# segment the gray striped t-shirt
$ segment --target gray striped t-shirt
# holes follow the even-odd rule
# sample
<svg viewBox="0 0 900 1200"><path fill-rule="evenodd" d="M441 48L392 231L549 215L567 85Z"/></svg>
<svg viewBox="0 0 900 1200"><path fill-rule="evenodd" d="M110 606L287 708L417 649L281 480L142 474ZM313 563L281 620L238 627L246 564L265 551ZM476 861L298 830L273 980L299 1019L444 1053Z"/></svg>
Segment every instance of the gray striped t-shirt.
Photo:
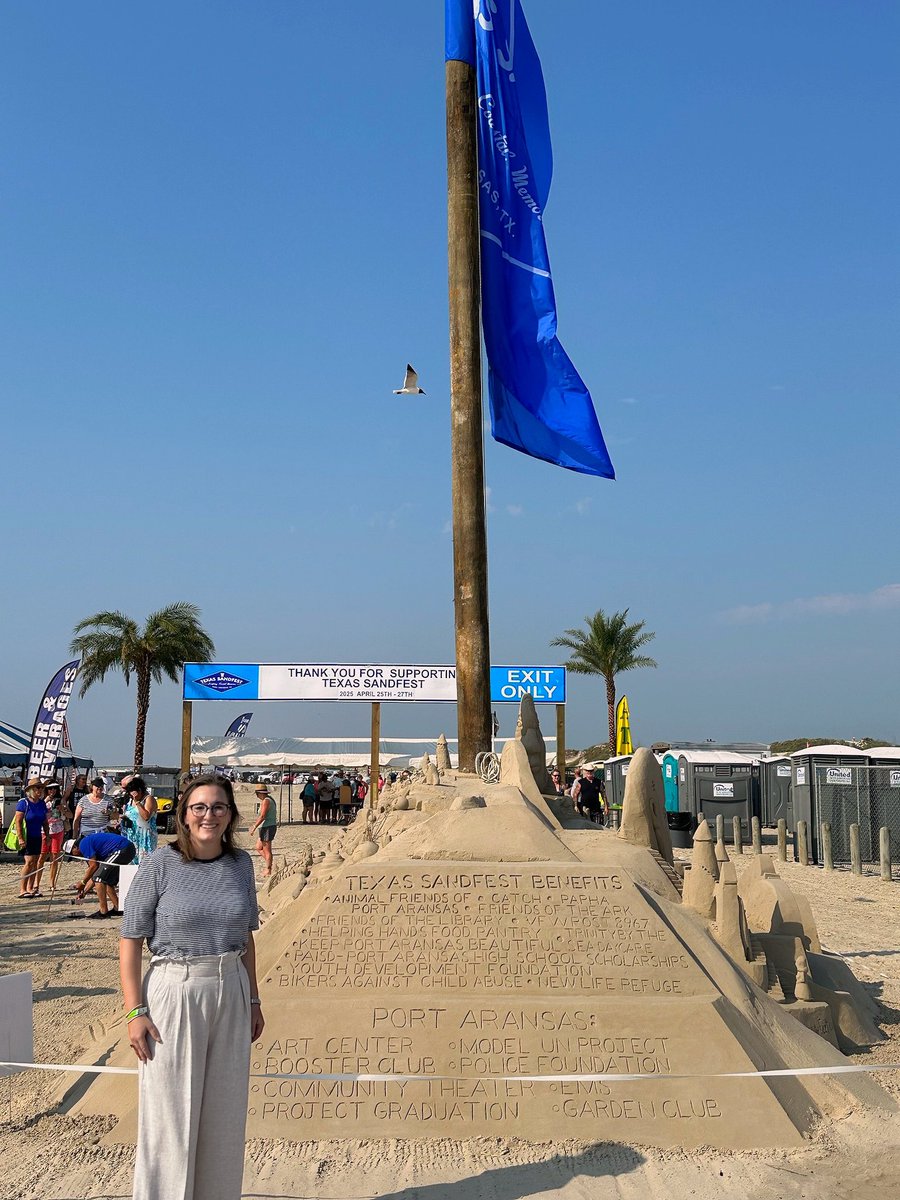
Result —
<svg viewBox="0 0 900 1200"><path fill-rule="evenodd" d="M146 938L152 953L157 956L175 958L215 955L246 948L249 932L260 928L252 858L242 849L235 858L226 853L210 861L185 861L175 847L167 845L156 850L140 866L127 894L120 935L127 938Z"/></svg>

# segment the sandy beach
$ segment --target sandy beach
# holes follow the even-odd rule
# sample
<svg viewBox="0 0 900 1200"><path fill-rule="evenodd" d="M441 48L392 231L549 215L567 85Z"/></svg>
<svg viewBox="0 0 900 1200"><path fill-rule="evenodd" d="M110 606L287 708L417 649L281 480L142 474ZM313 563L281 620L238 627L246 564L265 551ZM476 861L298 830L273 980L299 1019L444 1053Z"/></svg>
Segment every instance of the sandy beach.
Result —
<svg viewBox="0 0 900 1200"><path fill-rule="evenodd" d="M359 1141L348 1126L346 1140L291 1142L255 1139L247 1142L243 1195L248 1198L354 1198L382 1196L405 1200L516 1200L520 1197L564 1197L568 1200L670 1196L830 1200L882 1200L900 1193L900 1117L849 1110L819 1126L800 1151L686 1152L595 1141L588 1123L567 1123L554 1143L537 1144L509 1138ZM117 922L69 921L71 887L81 868L71 863L62 868L59 899L18 902L16 866L5 862L0 868L0 972L31 971L34 979L35 1059L39 1062L74 1062L120 1014L117 973ZM91 1118L52 1111L62 1083L60 1073L32 1071L0 1081L0 1149L3 1164L0 1197L21 1200L97 1200L130 1196L134 1147L99 1144L116 1123L116 1117ZM780 874L812 903L823 945L843 956L880 1006L880 1026L888 1038L854 1060L863 1063L900 1063L900 949L896 933L897 884L840 870L830 874L792 863L778 864ZM276 865L301 853L307 845L323 850L336 831L332 826L293 826L280 829L276 845ZM900 1070L878 1073L878 1082L900 1102ZM736 858L738 873L749 861L749 854ZM249 796L238 800L249 813Z"/></svg>

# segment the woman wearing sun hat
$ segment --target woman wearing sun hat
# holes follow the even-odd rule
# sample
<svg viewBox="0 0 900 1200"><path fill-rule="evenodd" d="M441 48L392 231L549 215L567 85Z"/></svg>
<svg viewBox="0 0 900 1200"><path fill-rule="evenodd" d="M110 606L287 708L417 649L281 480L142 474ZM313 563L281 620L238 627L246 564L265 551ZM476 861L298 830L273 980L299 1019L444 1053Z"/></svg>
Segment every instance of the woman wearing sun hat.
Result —
<svg viewBox="0 0 900 1200"><path fill-rule="evenodd" d="M43 837L48 831L47 806L45 802L45 783L40 777L33 777L27 783L24 796L17 804L15 818L20 839L24 842L24 861L20 876L20 889L19 898L37 898L41 894L35 881L38 861L41 853Z"/></svg>
<svg viewBox="0 0 900 1200"><path fill-rule="evenodd" d="M256 788L255 795L260 806L257 819L248 831L252 834L258 832L257 849L261 855L265 864L264 877L271 877L273 864L272 844L277 828L277 815L275 802L271 796L266 785L261 783Z"/></svg>

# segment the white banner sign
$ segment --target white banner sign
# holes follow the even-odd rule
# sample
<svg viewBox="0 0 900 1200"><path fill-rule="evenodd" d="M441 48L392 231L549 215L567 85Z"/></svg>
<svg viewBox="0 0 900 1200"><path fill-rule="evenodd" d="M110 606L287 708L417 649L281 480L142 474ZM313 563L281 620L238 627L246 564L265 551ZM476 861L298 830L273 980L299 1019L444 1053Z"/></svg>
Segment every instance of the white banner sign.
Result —
<svg viewBox="0 0 900 1200"><path fill-rule="evenodd" d="M889 773L889 786L892 788L900 788L900 770L891 769Z"/></svg>
<svg viewBox="0 0 900 1200"><path fill-rule="evenodd" d="M734 783L713 783L713 798L734 798Z"/></svg>
<svg viewBox="0 0 900 1200"><path fill-rule="evenodd" d="M789 778L791 773L790 766L788 765L780 765L776 767L776 776Z"/></svg>
<svg viewBox="0 0 900 1200"><path fill-rule="evenodd" d="M802 786L806 784L806 766L797 766L796 771L796 784Z"/></svg>
<svg viewBox="0 0 900 1200"><path fill-rule="evenodd" d="M294 664L290 665L259 665L259 700L265 700L456 701L456 668L451 666L390 665L383 664Z"/></svg>
<svg viewBox="0 0 900 1200"><path fill-rule="evenodd" d="M185 663L183 699L190 700L332 701L456 701L456 667L446 665L380 664L201 664Z"/></svg>

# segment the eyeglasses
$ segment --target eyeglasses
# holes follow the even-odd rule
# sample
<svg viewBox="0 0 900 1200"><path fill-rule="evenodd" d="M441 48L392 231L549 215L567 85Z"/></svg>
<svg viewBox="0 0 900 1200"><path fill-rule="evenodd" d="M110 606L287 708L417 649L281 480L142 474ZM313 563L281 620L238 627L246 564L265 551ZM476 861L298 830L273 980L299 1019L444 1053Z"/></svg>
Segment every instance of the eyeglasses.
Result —
<svg viewBox="0 0 900 1200"><path fill-rule="evenodd" d="M189 812L196 817L204 817L208 812L219 818L230 811L230 805L223 803L218 803L211 805L196 803L187 806Z"/></svg>

